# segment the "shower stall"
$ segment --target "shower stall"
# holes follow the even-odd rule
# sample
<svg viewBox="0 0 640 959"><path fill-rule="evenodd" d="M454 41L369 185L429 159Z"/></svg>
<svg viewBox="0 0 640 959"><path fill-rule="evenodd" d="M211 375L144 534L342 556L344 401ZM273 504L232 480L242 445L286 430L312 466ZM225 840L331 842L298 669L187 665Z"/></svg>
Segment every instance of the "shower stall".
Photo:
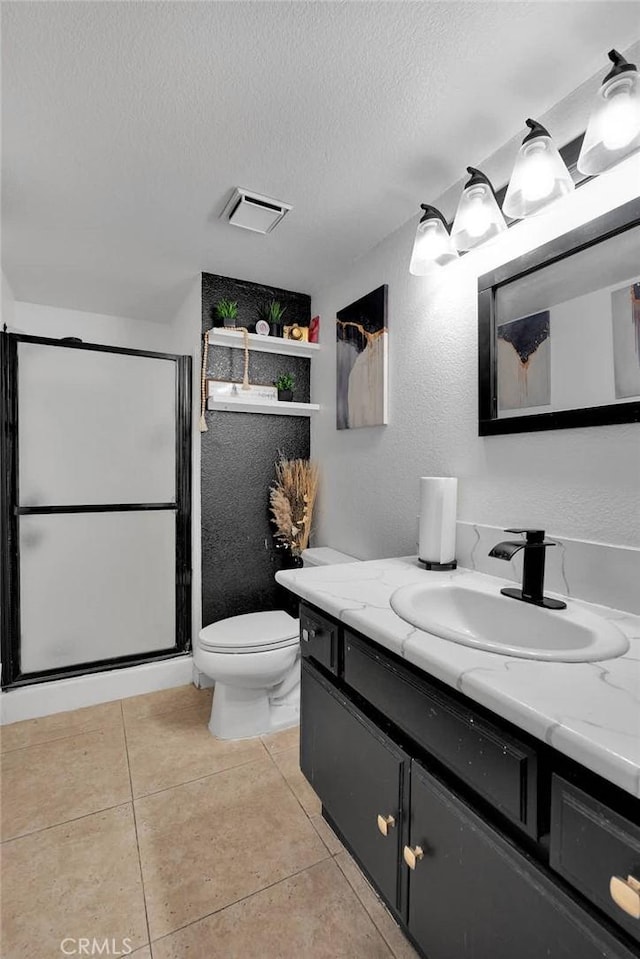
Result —
<svg viewBox="0 0 640 959"><path fill-rule="evenodd" d="M191 572L190 498L191 491L191 357L85 343L74 338L58 339L0 333L2 425L0 440L2 470L0 494L1 550L0 610L2 633L2 685L4 689L180 655L190 648Z"/></svg>

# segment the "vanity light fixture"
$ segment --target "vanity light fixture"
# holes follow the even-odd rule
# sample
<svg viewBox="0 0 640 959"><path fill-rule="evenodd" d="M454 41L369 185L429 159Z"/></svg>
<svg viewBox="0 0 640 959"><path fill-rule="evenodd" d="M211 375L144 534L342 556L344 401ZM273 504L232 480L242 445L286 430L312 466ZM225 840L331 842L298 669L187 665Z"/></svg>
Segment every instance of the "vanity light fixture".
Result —
<svg viewBox="0 0 640 959"><path fill-rule="evenodd" d="M598 175L640 149L640 78L636 65L629 62L614 49L607 54L613 65L597 93L590 117L577 164L578 171L586 175Z"/></svg>
<svg viewBox="0 0 640 959"><path fill-rule="evenodd" d="M421 204L423 214L418 225L414 242L410 265L410 273L419 276L432 274L450 262L458 258L458 252L449 233L446 221L442 213L436 208L427 204Z"/></svg>
<svg viewBox="0 0 640 959"><path fill-rule="evenodd" d="M503 206L504 213L513 218L518 219L533 215L542 211L551 203L573 191L575 184L567 167L546 128L533 119L527 119L526 124L530 130L522 142L507 190Z"/></svg>
<svg viewBox="0 0 640 959"><path fill-rule="evenodd" d="M480 170L470 166L466 170L471 176L465 186L459 201L452 228L451 237L458 251L468 251L495 238L501 233L507 230L507 225L496 199L491 182Z"/></svg>

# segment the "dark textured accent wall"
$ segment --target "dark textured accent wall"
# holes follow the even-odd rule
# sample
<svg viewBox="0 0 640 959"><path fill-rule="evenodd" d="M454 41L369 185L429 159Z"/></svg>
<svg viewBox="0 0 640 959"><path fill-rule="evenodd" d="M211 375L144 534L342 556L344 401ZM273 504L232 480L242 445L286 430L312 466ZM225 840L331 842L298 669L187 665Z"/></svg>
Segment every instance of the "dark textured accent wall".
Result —
<svg viewBox="0 0 640 959"><path fill-rule="evenodd" d="M310 418L246 413L207 411L206 416L208 431L201 435L202 581L202 601L203 625L234 615L267 609L286 608L287 595L275 582L274 576L281 563L281 554L275 547L268 511L269 488L275 479L274 465L280 451L290 457L308 457L310 444ZM259 303L276 298L286 307L285 322L308 325L310 320L310 296L221 276L205 273L202 277L202 332L214 326L214 305L221 298L237 300L239 309L238 324L253 328ZM270 384L280 373L291 372L296 377L295 400L309 401L310 378L309 359L251 351L249 372L251 384ZM242 350L214 346L209 350L208 377L242 382L244 356Z"/></svg>

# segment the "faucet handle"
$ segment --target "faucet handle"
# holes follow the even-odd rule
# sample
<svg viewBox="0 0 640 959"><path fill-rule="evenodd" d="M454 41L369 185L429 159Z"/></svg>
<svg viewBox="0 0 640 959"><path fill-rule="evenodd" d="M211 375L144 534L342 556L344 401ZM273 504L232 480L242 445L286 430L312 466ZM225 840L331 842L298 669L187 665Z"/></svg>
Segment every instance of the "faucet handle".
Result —
<svg viewBox="0 0 640 959"><path fill-rule="evenodd" d="M545 538L545 530L520 528L509 528L504 531L508 533L519 534L524 534L527 543L543 543Z"/></svg>
<svg viewBox="0 0 640 959"><path fill-rule="evenodd" d="M512 529L506 529L505 532L519 534L525 534L525 545L530 546L541 546L545 547L558 545L555 541L545 539L545 531L537 529L528 529L514 528Z"/></svg>

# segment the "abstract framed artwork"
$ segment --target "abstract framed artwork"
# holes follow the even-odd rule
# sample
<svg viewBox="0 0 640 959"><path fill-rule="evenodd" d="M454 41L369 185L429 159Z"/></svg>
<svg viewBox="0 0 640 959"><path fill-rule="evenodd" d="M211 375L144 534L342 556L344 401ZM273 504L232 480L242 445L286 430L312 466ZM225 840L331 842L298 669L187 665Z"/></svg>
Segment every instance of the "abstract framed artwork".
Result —
<svg viewBox="0 0 640 959"><path fill-rule="evenodd" d="M388 323L387 312L388 286L383 285L338 312L336 324L337 346L337 430L386 425L388 421Z"/></svg>
<svg viewBox="0 0 640 959"><path fill-rule="evenodd" d="M546 310L502 324L497 328L498 400L498 410L523 409L549 405L550 398L550 312Z"/></svg>

